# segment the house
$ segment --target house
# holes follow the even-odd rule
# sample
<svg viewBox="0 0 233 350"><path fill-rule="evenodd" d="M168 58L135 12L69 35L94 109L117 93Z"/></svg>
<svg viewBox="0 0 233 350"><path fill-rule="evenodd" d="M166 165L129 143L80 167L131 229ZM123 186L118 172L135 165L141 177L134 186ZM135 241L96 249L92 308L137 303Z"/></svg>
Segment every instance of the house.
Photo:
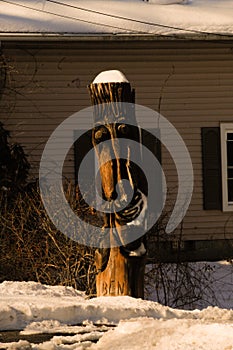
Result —
<svg viewBox="0 0 233 350"><path fill-rule="evenodd" d="M183 138L191 157L194 175L194 188L191 203L181 224L170 240L160 243L160 258L167 261L174 260L178 250L182 260L220 259L233 256L233 77L233 1L226 0L219 2L194 0L190 2L168 4L164 1L157 0L145 2L137 0L86 1L58 0L30 1L19 0L15 1L0 1L0 39L2 59L1 78L2 92L0 116L1 120L15 139L24 146L36 175L43 150L48 139L57 126L69 116L90 106L87 86L100 71L114 69L122 71L136 90L136 103L147 107L160 113L171 123ZM162 168L166 177L171 207L174 202L177 192L177 172L171 156L162 144L161 153ZM66 158L64 169L66 177L73 179L76 159L72 150ZM85 130L86 123L84 118L80 120L80 128ZM8 77L5 82L5 68ZM148 128L154 128L149 122Z"/></svg>

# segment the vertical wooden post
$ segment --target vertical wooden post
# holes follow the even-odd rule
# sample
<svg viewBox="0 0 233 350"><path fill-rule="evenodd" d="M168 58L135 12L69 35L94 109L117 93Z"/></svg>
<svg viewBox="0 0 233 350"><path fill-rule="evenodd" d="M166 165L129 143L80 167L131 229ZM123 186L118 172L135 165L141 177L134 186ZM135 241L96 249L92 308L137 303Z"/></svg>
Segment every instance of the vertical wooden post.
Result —
<svg viewBox="0 0 233 350"><path fill-rule="evenodd" d="M126 295L143 298L144 296L144 280L145 258L145 252L140 256L131 256L124 251L124 247L115 247L108 249L100 249L96 251L96 265L98 272L96 280L97 296L113 296ZM114 110L114 103L112 107L110 102L125 102L134 103L134 90L132 90L129 82L125 81L115 82L93 83L89 85L89 88L92 105L99 105L95 110L94 120L98 125L102 122L105 125L109 123L113 124L112 119L114 115L114 123L119 125L122 121L127 124L127 109L124 104L117 106L118 111ZM108 222L110 223L110 241L114 239L114 230L117 230L119 236L121 236L121 225L117 224L114 220L114 214L109 214ZM104 176L102 178L102 186L104 187L105 183L109 177L106 172L112 173L110 168L110 170L106 167ZM109 108L102 110L100 104L109 104ZM134 119L132 124L137 125ZM107 200L108 198L108 193L105 193ZM131 114L130 118L136 118ZM92 144L96 145L94 139Z"/></svg>
<svg viewBox="0 0 233 350"><path fill-rule="evenodd" d="M103 271L98 273L96 279L97 296L115 296L126 295L139 298L144 298L144 278L145 260L145 256L141 257L132 257L128 258L124 256L121 252L120 247L115 247L110 249L110 253L107 266ZM98 255L96 259L98 262Z"/></svg>

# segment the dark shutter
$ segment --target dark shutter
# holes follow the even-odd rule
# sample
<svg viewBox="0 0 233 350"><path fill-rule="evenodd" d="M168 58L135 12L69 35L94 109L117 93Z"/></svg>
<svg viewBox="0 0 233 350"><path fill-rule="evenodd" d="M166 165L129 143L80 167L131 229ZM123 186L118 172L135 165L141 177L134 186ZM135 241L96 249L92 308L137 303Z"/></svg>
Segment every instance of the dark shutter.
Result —
<svg viewBox="0 0 233 350"><path fill-rule="evenodd" d="M147 147L154 155L161 164L161 143L158 137L159 135L159 129L148 129L148 131L143 129L141 129L142 135L142 141L143 145ZM153 194L154 192L153 201L156 201L158 211L160 211L162 206L163 200L162 178L162 173L161 166L159 169L155 169L151 168L153 183L152 185L154 189ZM143 162L146 158L142 153L143 158Z"/></svg>
<svg viewBox="0 0 233 350"><path fill-rule="evenodd" d="M221 210L222 206L222 201L221 178L221 171L220 138L220 127L203 127L201 131L202 131L202 143L203 165L203 204L205 210L214 210L216 209Z"/></svg>
<svg viewBox="0 0 233 350"><path fill-rule="evenodd" d="M93 148L92 143L92 132L91 130L87 131L81 130L75 130L74 135L76 140L74 144L75 164L75 178L76 186L78 183L78 175L80 164L82 163L83 159L88 152L90 150ZM94 159L94 155L93 152L88 162L88 164L84 169L84 176L81 177L84 178L85 182L85 186L84 186L86 191L89 191L91 187L89 186L93 186L94 172L94 166L95 168Z"/></svg>
<svg viewBox="0 0 233 350"><path fill-rule="evenodd" d="M157 129L148 129L148 131L144 129L141 129L142 133L142 143L153 153L160 163L161 163L161 143L158 138L159 134L159 130Z"/></svg>

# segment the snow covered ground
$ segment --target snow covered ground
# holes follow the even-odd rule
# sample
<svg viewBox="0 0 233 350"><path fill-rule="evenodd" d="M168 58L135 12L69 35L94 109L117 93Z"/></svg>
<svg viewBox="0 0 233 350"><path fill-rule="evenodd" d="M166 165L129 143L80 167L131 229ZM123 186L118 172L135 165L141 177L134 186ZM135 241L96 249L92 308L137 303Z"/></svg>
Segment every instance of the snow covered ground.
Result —
<svg viewBox="0 0 233 350"><path fill-rule="evenodd" d="M32 34L47 33L57 35L66 34L77 35L91 35L122 34L143 35L150 34L154 35L193 34L209 33L226 34L233 34L233 0L151 0L147 1L139 0L79 0L78 2L74 0L59 0L55 1L49 0L2 0L0 3L0 21L1 25L0 32L3 34L21 33Z"/></svg>
<svg viewBox="0 0 233 350"><path fill-rule="evenodd" d="M33 282L12 282L6 281L0 284L0 335L1 339L0 349L27 349L50 350L76 349L107 350L111 349L128 350L144 349L149 350L181 350L233 350L233 311L232 270L233 266L221 263L218 267L218 283L223 278L224 283L215 285L216 296L227 297L228 309L221 308L216 306L210 306L202 310L197 309L190 311L169 308L151 300L144 300L127 297L102 297L90 299L86 297L85 293L77 291L70 287L54 286L48 286ZM16 342L7 342L3 340L5 331L19 330L21 337L34 334L46 333L51 334L51 339L38 344L22 339ZM227 293L223 292L226 287Z"/></svg>

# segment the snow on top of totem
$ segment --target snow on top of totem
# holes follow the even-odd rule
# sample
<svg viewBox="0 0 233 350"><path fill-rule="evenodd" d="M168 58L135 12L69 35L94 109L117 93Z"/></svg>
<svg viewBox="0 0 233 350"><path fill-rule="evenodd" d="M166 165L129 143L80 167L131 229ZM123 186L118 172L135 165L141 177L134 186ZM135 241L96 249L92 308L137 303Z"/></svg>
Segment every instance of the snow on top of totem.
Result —
<svg viewBox="0 0 233 350"><path fill-rule="evenodd" d="M185 34L198 35L206 33L233 35L233 0L151 0L147 1L139 0L79 0L78 2L74 0L8 0L2 0L0 3L0 20L1 26L0 31L2 35L26 35L54 35L58 36L63 35L115 35L119 34L136 35L142 34L158 35Z"/></svg>
<svg viewBox="0 0 233 350"><path fill-rule="evenodd" d="M129 83L129 82L123 73L118 70L109 70L107 71L103 71L97 75L95 79L93 80L93 84L104 83L118 82L121 83Z"/></svg>

